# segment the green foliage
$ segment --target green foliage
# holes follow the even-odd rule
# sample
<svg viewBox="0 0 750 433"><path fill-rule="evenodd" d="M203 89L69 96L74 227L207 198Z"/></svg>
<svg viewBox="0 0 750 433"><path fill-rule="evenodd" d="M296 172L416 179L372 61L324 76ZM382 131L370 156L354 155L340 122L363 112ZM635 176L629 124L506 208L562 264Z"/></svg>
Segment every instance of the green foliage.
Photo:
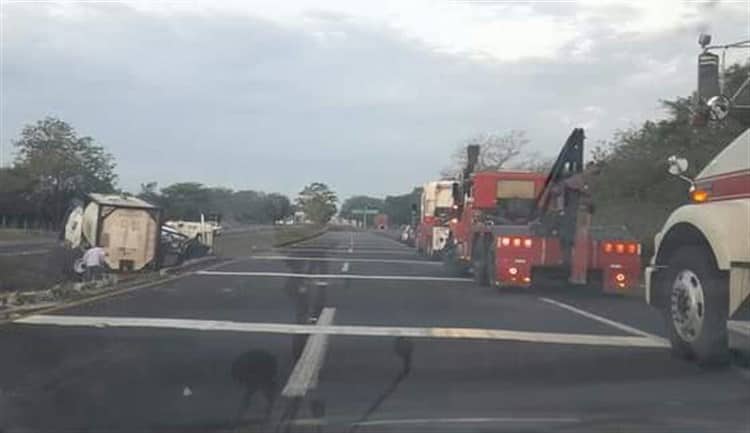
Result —
<svg viewBox="0 0 750 433"><path fill-rule="evenodd" d="M92 192L108 193L115 191L116 177L114 158L95 142L91 137L79 136L72 126L61 120L51 116L23 128L19 139L13 142L17 150L17 157L13 168L4 172L5 180L11 179L11 186L0 187L3 195L13 194L14 188L17 194L14 201L22 205L24 201L35 203L36 215L56 225L60 224L68 203L74 198Z"/></svg>
<svg viewBox="0 0 750 433"><path fill-rule="evenodd" d="M375 209L383 213L385 206L384 199L366 196L353 196L344 201L341 207L340 216L346 219L350 219L362 220L362 215L352 213L353 210L371 209ZM371 220L372 216L367 219Z"/></svg>
<svg viewBox="0 0 750 433"><path fill-rule="evenodd" d="M336 204L338 200L335 194L325 183L313 182L305 187L299 194L297 201L298 208L303 211L308 219L314 223L319 224L326 224L335 214L337 209Z"/></svg>
<svg viewBox="0 0 750 433"><path fill-rule="evenodd" d="M217 214L223 218L242 223L271 223L288 217L293 213L290 200L284 195L276 193L267 194L262 192L247 190L234 192L230 189L218 187L207 187L200 183L192 182L174 183L158 192L158 186L156 182L150 182L141 185L141 193L137 195L145 200L162 207L165 211L166 218L198 221L202 213L206 217Z"/></svg>
<svg viewBox="0 0 750 433"><path fill-rule="evenodd" d="M594 216L596 223L604 224L626 225L645 242L650 244L652 237L672 210L686 201L688 188L685 182L667 173L666 160L671 154L686 157L690 163L689 175L694 176L720 151L745 129L737 120L730 118L721 123L700 128L691 127L691 99L686 97L662 102L669 115L665 120L645 122L641 127L618 132L611 143L596 148L592 153L594 162L601 167L600 174L591 182L592 192L598 211ZM741 82L740 78L747 76L748 67L732 66L727 77L727 89L730 93Z"/></svg>
<svg viewBox="0 0 750 433"><path fill-rule="evenodd" d="M413 188L412 192L406 194L386 197L384 211L389 217L392 225L397 225L412 224L412 205L416 205L417 209L416 213L418 216L419 212L420 200L422 192L422 187Z"/></svg>

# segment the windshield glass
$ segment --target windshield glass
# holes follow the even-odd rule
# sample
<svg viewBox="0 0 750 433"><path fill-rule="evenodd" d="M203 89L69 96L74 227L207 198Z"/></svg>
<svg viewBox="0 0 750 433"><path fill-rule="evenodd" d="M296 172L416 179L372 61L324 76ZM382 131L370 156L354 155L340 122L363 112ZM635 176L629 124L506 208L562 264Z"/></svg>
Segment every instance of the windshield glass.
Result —
<svg viewBox="0 0 750 433"><path fill-rule="evenodd" d="M748 1L613 1L73 0L0 0L0 433L55 432L745 432L750 431L750 43Z"/></svg>

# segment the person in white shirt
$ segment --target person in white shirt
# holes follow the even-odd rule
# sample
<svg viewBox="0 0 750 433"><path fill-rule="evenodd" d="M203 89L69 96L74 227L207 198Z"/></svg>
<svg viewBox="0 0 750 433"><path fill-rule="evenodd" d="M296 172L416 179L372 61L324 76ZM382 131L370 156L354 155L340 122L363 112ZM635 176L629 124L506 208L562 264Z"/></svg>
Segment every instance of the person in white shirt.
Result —
<svg viewBox="0 0 750 433"><path fill-rule="evenodd" d="M103 247L95 246L85 251L83 256L83 260L85 267L85 281L91 281L98 280L103 272L105 267L106 253Z"/></svg>

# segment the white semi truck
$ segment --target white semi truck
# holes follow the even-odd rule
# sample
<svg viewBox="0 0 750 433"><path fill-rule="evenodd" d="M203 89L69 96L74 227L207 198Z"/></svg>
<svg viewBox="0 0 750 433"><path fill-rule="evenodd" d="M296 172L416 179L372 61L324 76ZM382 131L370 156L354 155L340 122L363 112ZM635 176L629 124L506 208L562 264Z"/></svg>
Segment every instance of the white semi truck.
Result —
<svg viewBox="0 0 750 433"><path fill-rule="evenodd" d="M646 300L664 312L673 353L679 357L694 360L705 365L724 364L729 358L730 336L736 335L741 342L750 332L750 129L746 129L728 145L692 180L684 175L689 163L685 159L674 156L669 158L669 172L688 181L691 202L673 211L655 238L655 252L645 273ZM750 48L750 40L723 46L710 46L710 37L702 35L700 41L704 49L699 58L696 124L719 121L730 115L750 126L750 76L733 95L725 96L720 85L719 56L711 52L717 49Z"/></svg>

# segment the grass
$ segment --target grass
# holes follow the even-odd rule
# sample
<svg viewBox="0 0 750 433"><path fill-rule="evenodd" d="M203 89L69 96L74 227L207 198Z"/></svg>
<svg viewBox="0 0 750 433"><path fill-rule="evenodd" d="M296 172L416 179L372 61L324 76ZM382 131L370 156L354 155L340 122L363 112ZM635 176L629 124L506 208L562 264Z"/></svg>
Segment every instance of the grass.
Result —
<svg viewBox="0 0 750 433"><path fill-rule="evenodd" d="M19 291L47 289L69 278L74 258L74 253L61 247L55 247L47 254L16 256L0 256L0 291ZM316 225L290 225L288 226L268 226L249 231L228 233L217 238L216 255L222 257L237 257L251 255L254 251L261 250L304 239L319 233L324 228ZM24 231L18 231L22 233L13 240L28 239L36 239L28 236Z"/></svg>
<svg viewBox="0 0 750 433"><path fill-rule="evenodd" d="M72 268L73 252L60 247L55 247L45 254L18 256L0 256L0 291L17 291L46 289L66 279L67 272Z"/></svg>

